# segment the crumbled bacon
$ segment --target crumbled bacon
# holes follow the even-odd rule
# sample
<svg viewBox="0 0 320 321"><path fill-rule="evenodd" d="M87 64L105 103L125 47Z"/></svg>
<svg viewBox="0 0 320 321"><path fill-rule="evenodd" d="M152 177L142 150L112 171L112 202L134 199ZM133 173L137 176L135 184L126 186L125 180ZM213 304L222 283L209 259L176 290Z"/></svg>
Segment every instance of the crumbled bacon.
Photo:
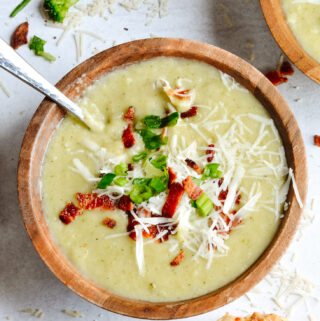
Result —
<svg viewBox="0 0 320 321"><path fill-rule="evenodd" d="M235 203L237 205L241 204L240 203L241 198L241 194L239 193L237 196Z"/></svg>
<svg viewBox="0 0 320 321"><path fill-rule="evenodd" d="M144 229L142 233L144 237L149 238L155 238L157 235L159 233L156 225L151 225L153 226L149 226L148 229L149 233L147 233Z"/></svg>
<svg viewBox="0 0 320 321"><path fill-rule="evenodd" d="M202 174L203 172L203 170L192 160L188 158L186 159L185 160L185 161L189 167L196 171L198 174Z"/></svg>
<svg viewBox="0 0 320 321"><path fill-rule="evenodd" d="M134 203L131 200L129 196L125 195L124 195L118 200L117 204L117 208L124 211L132 211L134 207Z"/></svg>
<svg viewBox="0 0 320 321"><path fill-rule="evenodd" d="M134 145L135 141L135 139L133 133L133 127L131 123L129 123L126 129L123 131L122 140L125 148L130 148Z"/></svg>
<svg viewBox="0 0 320 321"><path fill-rule="evenodd" d="M134 168L133 164L129 163L128 166L128 171L133 171L134 169Z"/></svg>
<svg viewBox="0 0 320 321"><path fill-rule="evenodd" d="M176 180L177 176L173 171L172 168L168 167L169 180L168 184L169 188L171 184Z"/></svg>
<svg viewBox="0 0 320 321"><path fill-rule="evenodd" d="M102 221L102 224L108 227L109 228L113 229L116 225L117 224L116 220L115 220L111 218L108 217Z"/></svg>
<svg viewBox="0 0 320 321"><path fill-rule="evenodd" d="M133 106L130 106L124 115L124 120L127 122L132 122L134 119L135 114L135 110Z"/></svg>
<svg viewBox="0 0 320 321"><path fill-rule="evenodd" d="M207 160L210 164L212 162L215 154L215 151L210 148L214 148L215 145L214 144L210 144L208 145L209 149L206 152L207 156L208 154Z"/></svg>
<svg viewBox="0 0 320 321"><path fill-rule="evenodd" d="M184 258L184 252L182 249L180 252L170 263L171 266L176 266L180 265L180 264Z"/></svg>
<svg viewBox="0 0 320 321"><path fill-rule="evenodd" d="M82 212L83 211L72 203L68 203L62 211L60 212L59 217L62 222L67 225L73 221L78 214L79 216Z"/></svg>
<svg viewBox="0 0 320 321"><path fill-rule="evenodd" d="M316 135L314 137L314 143L315 145L320 147L320 136Z"/></svg>
<svg viewBox="0 0 320 321"><path fill-rule="evenodd" d="M196 116L197 114L197 108L196 106L192 106L190 109L185 112L182 112L180 115L180 116L182 119Z"/></svg>
<svg viewBox="0 0 320 321"><path fill-rule="evenodd" d="M113 200L106 195L102 195L100 196L99 197L97 193L78 193L77 192L76 197L79 203L79 207L82 209L88 210L92 210L96 208L101 208L105 210L113 210L115 209L115 205Z"/></svg>
<svg viewBox="0 0 320 321"><path fill-rule="evenodd" d="M127 232L130 232L129 236L132 240L136 241L136 233L134 227L140 223L136 221L134 217L129 210L128 212L127 210L128 219Z"/></svg>
<svg viewBox="0 0 320 321"><path fill-rule="evenodd" d="M287 75L292 75L294 74L294 70L290 63L288 61L285 61L281 64L280 69L280 73L282 76Z"/></svg>
<svg viewBox="0 0 320 321"><path fill-rule="evenodd" d="M288 78L286 77L281 76L281 74L277 71L270 71L272 72L268 72L265 76L269 79L271 83L275 86L279 85L288 81Z"/></svg>
<svg viewBox="0 0 320 321"><path fill-rule="evenodd" d="M193 180L191 176L188 176L182 183L184 189L192 200L196 200L200 197L203 192L203 190L196 185Z"/></svg>
<svg viewBox="0 0 320 321"><path fill-rule="evenodd" d="M276 86L286 82L288 81L288 78L283 76L293 75L294 71L294 70L291 65L288 61L286 61L281 64L281 66L277 69L279 70L268 72L266 75L266 76L272 83L272 84Z"/></svg>
<svg viewBox="0 0 320 321"><path fill-rule="evenodd" d="M17 49L21 46L28 43L28 42L27 38L29 25L28 22L24 22L17 27L12 36L10 44L12 48L16 50Z"/></svg>
<svg viewBox="0 0 320 321"><path fill-rule="evenodd" d="M173 217L177 207L184 192L184 189L182 185L178 183L174 183L170 185L169 191L166 202L165 203L162 209L162 216L165 217L171 218Z"/></svg>

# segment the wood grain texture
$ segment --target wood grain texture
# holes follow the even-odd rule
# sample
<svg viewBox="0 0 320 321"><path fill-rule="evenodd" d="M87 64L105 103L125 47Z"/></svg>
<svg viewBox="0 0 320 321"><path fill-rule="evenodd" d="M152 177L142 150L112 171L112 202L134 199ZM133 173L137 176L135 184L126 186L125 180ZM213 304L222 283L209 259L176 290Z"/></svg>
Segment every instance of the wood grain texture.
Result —
<svg viewBox="0 0 320 321"><path fill-rule="evenodd" d="M153 319L170 319L188 317L203 313L222 306L232 301L242 295L260 281L283 254L290 242L297 228L301 213L291 186L288 194L287 201L290 205L271 244L255 263L244 273L231 283L211 293L194 299L167 303L154 303L129 299L115 295L103 289L79 273L64 256L56 245L51 237L42 208L39 183L41 171L41 165L50 139L65 114L62 110L49 100L45 99L38 108L31 121L25 135L21 150L18 169L18 187L19 199L22 215L26 228L35 247L42 259L56 276L68 287L87 300L111 311L134 317ZM256 96L266 109L274 120L284 144L288 165L294 169L297 183L303 202L305 202L307 190L307 172L305 148L302 137L292 112L278 91L260 72L237 56L216 47L206 44L193 41L178 39L163 39L159 38L135 41L111 48L89 59L78 66L65 76L56 86L72 99L96 79L110 71L121 68L133 63L159 56L181 57L203 61L229 74ZM78 81L82 77L82 84Z"/></svg>
<svg viewBox="0 0 320 321"><path fill-rule="evenodd" d="M280 47L292 62L305 74L312 79L318 83L320 83L320 64L312 57L307 52L296 38L286 21L283 9L281 4L281 0L260 0L260 4L266 21L269 28L274 38Z"/></svg>

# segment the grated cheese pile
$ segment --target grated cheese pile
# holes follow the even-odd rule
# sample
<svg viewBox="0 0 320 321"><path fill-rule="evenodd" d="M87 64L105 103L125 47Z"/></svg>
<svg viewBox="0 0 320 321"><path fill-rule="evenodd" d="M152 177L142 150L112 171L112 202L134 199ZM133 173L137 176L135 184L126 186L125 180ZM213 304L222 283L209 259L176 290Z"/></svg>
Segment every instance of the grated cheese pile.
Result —
<svg viewBox="0 0 320 321"><path fill-rule="evenodd" d="M202 177L186 164L186 158L191 159L203 168L207 163L207 156L206 152L209 148L215 152L213 162L220 164L224 179L221 185L218 178L200 182L200 187L208 196L215 205L207 217L198 217L196 209L191 206L189 197L185 193L180 202L173 218L160 217L162 207L168 195L164 192L139 205L159 217L146 217L141 213L130 212L140 224L135 226L136 238L136 257L140 275L144 274L144 259L143 248L146 243L154 242L165 235L166 230L158 234L157 239L145 241L142 234L143 230L149 233L150 226L161 224L172 227L177 237L172 239L172 252L179 248L186 248L194 253L193 259L197 260L201 258L207 260L207 268L210 268L213 258L227 255L229 249L225 242L228 238L233 224L243 220L249 213L257 210L261 207L273 213L276 219L279 219L291 180L299 203L301 201L295 184L292 168L288 170L283 146L276 152L266 148L275 141L280 142L280 138L272 119L253 114L229 115L223 103L219 102L216 106L195 105L199 108L208 109L208 113L202 118L186 122L180 119L175 127L168 129L168 145L162 147L159 154L168 156L167 164L177 175L176 182L182 182L187 176ZM101 174L113 173L115 166L121 162L126 162L128 155L116 156L89 140L84 140L83 146L91 158L95 159ZM140 163L135 163L133 171L129 171L127 178L130 182L123 187L111 185L104 190L96 190L93 192L116 199L129 193L132 188L132 179L142 177L151 177L147 168ZM78 158L74 158L74 165L72 169L80 174L89 182L97 181L93 174L84 166ZM184 136L175 134L175 130L188 126L200 137L187 145ZM171 88L168 82L163 79L155 83L154 90L159 90L159 85L167 94L172 104L170 108L180 108L174 100L171 100ZM219 73L227 90L243 90L231 76ZM261 183L269 184L273 194L274 201L260 200L262 195L261 188ZM222 126L226 129L223 135L216 134L216 139L212 142L212 132L217 126ZM271 178L282 178L289 177L280 188L273 184ZM239 193L241 193L241 207L234 216L229 213L234 210ZM251 129L245 124L249 121L259 128L258 134L255 138ZM251 182L251 188L246 191L240 185L244 179ZM223 204L219 199L219 194L228 189L228 194ZM274 139L265 144L263 141L270 133L274 134ZM221 210L231 220L227 225L221 215ZM115 235L113 234L105 238L127 236L128 232ZM249 132L252 142L245 137ZM194 97L196 92L190 91ZM214 143L214 147L207 146Z"/></svg>

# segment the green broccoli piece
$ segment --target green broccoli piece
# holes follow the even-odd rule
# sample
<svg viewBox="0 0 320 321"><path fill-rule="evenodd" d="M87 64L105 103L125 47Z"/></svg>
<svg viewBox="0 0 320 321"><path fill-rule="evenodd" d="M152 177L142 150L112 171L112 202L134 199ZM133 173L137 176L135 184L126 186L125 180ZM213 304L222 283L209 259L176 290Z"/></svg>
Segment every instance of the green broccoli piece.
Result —
<svg viewBox="0 0 320 321"><path fill-rule="evenodd" d="M35 36L30 40L29 44L29 48L34 51L35 54L39 56L41 56L50 61L55 61L56 59L55 57L48 53L44 52L44 46L46 42L46 41L36 36Z"/></svg>
<svg viewBox="0 0 320 321"><path fill-rule="evenodd" d="M44 3L44 8L48 13L50 18L55 21L62 23L67 13L71 6L72 6L80 0L45 0Z"/></svg>

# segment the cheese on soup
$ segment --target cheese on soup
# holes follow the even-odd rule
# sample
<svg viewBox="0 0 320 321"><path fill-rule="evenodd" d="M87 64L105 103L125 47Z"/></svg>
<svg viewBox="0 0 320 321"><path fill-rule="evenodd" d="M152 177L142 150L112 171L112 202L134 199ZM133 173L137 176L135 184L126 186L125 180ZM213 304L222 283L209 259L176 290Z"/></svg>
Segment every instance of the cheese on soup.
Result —
<svg viewBox="0 0 320 321"><path fill-rule="evenodd" d="M285 14L287 22L297 39L301 44L306 51L315 59L320 62L320 45L319 41L320 31L320 0L282 0L282 4Z"/></svg>
<svg viewBox="0 0 320 321"><path fill-rule="evenodd" d="M142 62L108 74L97 81L85 92L78 104L94 119L104 120L103 132L92 132L67 115L53 136L44 160L42 174L42 194L44 211L52 236L67 258L84 275L102 287L116 294L131 298L158 302L182 300L203 295L232 281L252 265L268 246L279 225L289 184L288 171L283 145L273 121L257 99L231 77L204 63L186 59L161 57Z"/></svg>

